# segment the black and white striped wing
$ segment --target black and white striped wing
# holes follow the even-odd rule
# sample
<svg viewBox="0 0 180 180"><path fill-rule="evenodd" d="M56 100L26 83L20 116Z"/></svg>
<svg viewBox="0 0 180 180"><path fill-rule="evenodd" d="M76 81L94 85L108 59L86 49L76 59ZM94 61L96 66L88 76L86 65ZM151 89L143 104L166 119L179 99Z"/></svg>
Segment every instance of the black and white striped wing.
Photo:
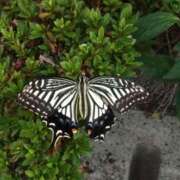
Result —
<svg viewBox="0 0 180 180"><path fill-rule="evenodd" d="M104 135L111 127L111 126L114 122L114 120L115 118L113 113L112 110L108 104L103 101L103 99L100 94L96 93L96 92L93 88L89 88L87 94L88 111L88 114L86 120L85 118L86 124L86 128L90 137L94 139L104 140Z"/></svg>
<svg viewBox="0 0 180 180"><path fill-rule="evenodd" d="M31 111L41 116L41 117L46 124L48 128L52 131L52 146L56 146L59 138L64 137L70 138L73 134L72 130L78 128L77 119L77 86L76 82L68 79L60 78L51 78L49 79L42 79L36 80L29 82L29 84L25 86L23 90L18 96L18 101L24 106Z"/></svg>
<svg viewBox="0 0 180 180"><path fill-rule="evenodd" d="M114 122L114 116L112 110L113 109L117 110L118 112L122 113L126 111L133 105L138 102L142 102L143 101L147 98L148 94L144 89L143 87L139 86L132 82L116 77L97 77L90 80L89 81L89 90L88 95L89 93L88 99L89 103L90 111L89 115L87 119L88 124L91 124L92 133L92 137L96 137L99 139L103 139L104 135L105 132L110 129L111 126ZM88 125L89 129L90 125Z"/></svg>

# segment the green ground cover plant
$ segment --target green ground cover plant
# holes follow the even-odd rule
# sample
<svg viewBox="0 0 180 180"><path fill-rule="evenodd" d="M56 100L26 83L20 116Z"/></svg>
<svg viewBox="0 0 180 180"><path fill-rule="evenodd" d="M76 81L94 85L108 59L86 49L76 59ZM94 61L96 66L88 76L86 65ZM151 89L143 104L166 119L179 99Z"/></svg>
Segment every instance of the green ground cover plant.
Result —
<svg viewBox="0 0 180 180"><path fill-rule="evenodd" d="M64 76L76 79L82 68L88 68L90 75L109 75L134 76L137 68L142 65L137 58L140 54L135 49L135 40L132 34L136 29L135 24L138 16L133 13L132 5L118 0L103 0L99 5L93 2L78 0L43 0L41 1L13 0L11 1L0 1L0 87L1 87L0 100L0 179L41 179L62 179L69 180L82 179L83 177L80 167L80 157L86 155L90 152L90 144L86 133L80 132L54 155L50 156L47 152L50 141L50 131L43 125L38 117L20 107L16 102L17 95L22 89L27 82L35 78L45 76Z"/></svg>
<svg viewBox="0 0 180 180"><path fill-rule="evenodd" d="M82 69L86 69L91 76L100 75L119 75L123 77L135 77L138 72L143 72L145 75L178 84L180 79L180 61L179 56L180 52L179 35L179 31L180 21L179 16L180 4L178 0L170 0L152 1L154 0L132 1L127 2L116 0L38 0L34 1L22 0L0 1L0 87L1 91L0 96L0 179L5 180L18 179L56 179L75 180L83 179L83 174L80 169L81 162L80 158L91 152L90 141L86 134L82 131L64 145L58 153L50 156L47 151L50 143L51 137L50 132L41 121L40 119L18 105L16 101L18 92L20 92L26 83L35 78L45 76L64 76L76 79ZM176 105L178 114L180 114L180 91L177 87L176 92Z"/></svg>

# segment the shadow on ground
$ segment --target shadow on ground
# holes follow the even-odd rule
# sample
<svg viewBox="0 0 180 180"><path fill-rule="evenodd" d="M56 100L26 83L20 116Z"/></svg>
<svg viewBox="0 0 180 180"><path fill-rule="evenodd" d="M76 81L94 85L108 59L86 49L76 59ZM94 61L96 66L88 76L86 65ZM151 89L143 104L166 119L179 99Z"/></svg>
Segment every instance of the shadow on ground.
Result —
<svg viewBox="0 0 180 180"><path fill-rule="evenodd" d="M86 180L127 180L128 176L129 166L136 144L144 142L150 144L158 146L160 148L161 152L162 163L161 164L159 180L180 180L180 122L176 117L172 117L168 116L162 119L146 118L142 112L136 111L129 111L128 113L120 117L118 122L116 124L106 136L104 143L98 142L93 142L93 154L86 162L90 168L90 172L87 176Z"/></svg>

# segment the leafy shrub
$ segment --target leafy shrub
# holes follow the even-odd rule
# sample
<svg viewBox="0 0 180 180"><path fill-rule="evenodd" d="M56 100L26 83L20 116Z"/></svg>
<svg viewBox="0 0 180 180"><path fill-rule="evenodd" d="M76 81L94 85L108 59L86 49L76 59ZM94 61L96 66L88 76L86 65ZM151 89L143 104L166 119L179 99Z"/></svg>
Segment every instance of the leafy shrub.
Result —
<svg viewBox="0 0 180 180"><path fill-rule="evenodd" d="M136 59L140 54L134 49L135 40L131 35L136 29L135 24L137 16L133 15L131 5L117 0L102 0L100 6L102 7L91 8L89 4L82 0L48 0L36 1L14 0L12 1L2 1L0 4L1 11L0 28L0 85L1 89L0 100L0 148L0 173L2 179L58 179L81 179L81 174L79 170L80 162L80 157L90 151L89 142L87 136L83 133L79 133L60 150L61 151L53 156L47 155L47 151L50 140L50 133L45 126L43 126L39 119L16 104L17 93L21 91L23 87L28 81L40 76L67 76L76 79L80 72L81 68L86 67L89 69L91 75L115 74L119 74L123 76L135 75L135 69L142 65Z"/></svg>
<svg viewBox="0 0 180 180"><path fill-rule="evenodd" d="M134 34L137 41L137 46L142 55L139 59L143 64L143 69L145 74L153 78L161 79L161 81L167 81L170 83L174 83L174 87L176 88L176 105L177 113L180 114L180 100L179 91L180 69L180 60L179 56L180 50L180 40L179 33L180 23L180 19L178 15L180 11L180 2L175 0L162 0L158 1L144 0L136 4L137 10L141 4L143 8L139 9L141 16L138 20L136 26L137 24L138 29Z"/></svg>

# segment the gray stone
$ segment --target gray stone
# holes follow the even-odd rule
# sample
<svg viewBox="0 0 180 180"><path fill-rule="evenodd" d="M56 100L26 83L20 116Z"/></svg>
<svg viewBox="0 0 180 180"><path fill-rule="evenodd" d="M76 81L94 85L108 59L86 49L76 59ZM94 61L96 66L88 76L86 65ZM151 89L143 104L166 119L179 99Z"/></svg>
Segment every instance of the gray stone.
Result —
<svg viewBox="0 0 180 180"><path fill-rule="evenodd" d="M146 143L158 146L161 151L161 157L162 161L161 166L159 180L180 180L180 121L175 117L166 116L165 118L161 119L157 119L150 117L149 118L145 117L143 113L138 111L129 111L128 113L120 116L118 121L108 134L106 134L104 143L98 142L92 142L93 150L93 154L88 160L90 164L89 165L92 170L92 172L87 175L86 180L127 180L128 178L129 165L132 157L133 152L135 148L138 143Z"/></svg>

